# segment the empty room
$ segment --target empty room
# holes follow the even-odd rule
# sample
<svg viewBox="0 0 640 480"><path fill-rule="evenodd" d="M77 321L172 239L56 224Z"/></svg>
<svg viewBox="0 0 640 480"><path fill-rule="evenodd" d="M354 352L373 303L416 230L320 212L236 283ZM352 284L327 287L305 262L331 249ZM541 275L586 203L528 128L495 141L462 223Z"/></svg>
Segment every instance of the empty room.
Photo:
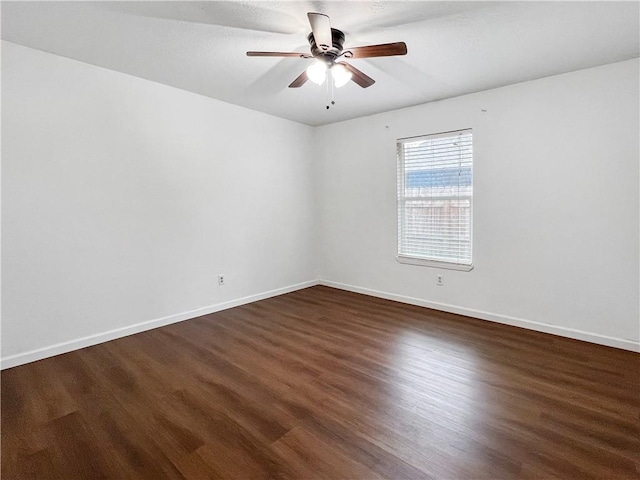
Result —
<svg viewBox="0 0 640 480"><path fill-rule="evenodd" d="M3 479L473 479L640 479L640 1L540 2L374 1L248 1L2 2L1 7L1 473Z"/></svg>

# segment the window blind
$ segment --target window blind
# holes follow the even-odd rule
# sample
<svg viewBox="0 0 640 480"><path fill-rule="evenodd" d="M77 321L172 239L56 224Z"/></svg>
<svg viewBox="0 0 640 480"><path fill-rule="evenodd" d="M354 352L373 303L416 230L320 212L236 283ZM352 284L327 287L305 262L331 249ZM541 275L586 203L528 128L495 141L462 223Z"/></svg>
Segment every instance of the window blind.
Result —
<svg viewBox="0 0 640 480"><path fill-rule="evenodd" d="M398 162L398 256L422 260L470 266L472 261L473 147L471 129L397 140Z"/></svg>

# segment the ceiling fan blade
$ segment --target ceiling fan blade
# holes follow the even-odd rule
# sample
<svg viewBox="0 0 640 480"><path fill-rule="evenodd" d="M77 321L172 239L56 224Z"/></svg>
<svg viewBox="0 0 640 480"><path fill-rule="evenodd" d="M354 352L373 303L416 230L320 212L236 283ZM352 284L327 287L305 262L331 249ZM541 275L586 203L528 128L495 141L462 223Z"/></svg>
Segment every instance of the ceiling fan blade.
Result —
<svg viewBox="0 0 640 480"><path fill-rule="evenodd" d="M333 46L331 29L329 17L323 14L308 12L308 17L312 30L316 45L324 51L329 50Z"/></svg>
<svg viewBox="0 0 640 480"><path fill-rule="evenodd" d="M337 62L343 66L352 73L352 78L350 79L363 88L367 88L376 82L371 78L358 69L349 64L345 62Z"/></svg>
<svg viewBox="0 0 640 480"><path fill-rule="evenodd" d="M300 87L305 83L307 82L308 78L307 74L305 69L290 85L289 84L289 88L296 88Z"/></svg>
<svg viewBox="0 0 640 480"><path fill-rule="evenodd" d="M312 58L312 55L306 53L296 52L273 52L253 51L249 51L245 53L247 56L266 57L285 57L308 58Z"/></svg>
<svg viewBox="0 0 640 480"><path fill-rule="evenodd" d="M403 42L396 42L394 43L372 45L345 49L344 56L347 58L365 58L403 55L407 54L407 45Z"/></svg>

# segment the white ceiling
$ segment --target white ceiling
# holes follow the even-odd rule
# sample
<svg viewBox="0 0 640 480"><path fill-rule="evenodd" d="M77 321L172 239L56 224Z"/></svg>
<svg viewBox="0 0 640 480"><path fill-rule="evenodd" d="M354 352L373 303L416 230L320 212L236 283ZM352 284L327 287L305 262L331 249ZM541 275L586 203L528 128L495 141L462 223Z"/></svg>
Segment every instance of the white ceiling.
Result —
<svg viewBox="0 0 640 480"><path fill-rule="evenodd" d="M640 56L639 2L437 2L339 1L147 2L2 2L2 38L6 40L311 125L319 125L502 86L533 79L633 58ZM336 105L326 111L327 89L309 82L297 90L286 86L307 67L309 60L290 58L260 58L244 56L247 50L308 51L306 36L310 30L305 13L312 11L329 14L332 25L346 34L345 47L403 41L409 46L407 56L351 60L352 64L376 80L373 86L364 90L351 82L336 92Z"/></svg>

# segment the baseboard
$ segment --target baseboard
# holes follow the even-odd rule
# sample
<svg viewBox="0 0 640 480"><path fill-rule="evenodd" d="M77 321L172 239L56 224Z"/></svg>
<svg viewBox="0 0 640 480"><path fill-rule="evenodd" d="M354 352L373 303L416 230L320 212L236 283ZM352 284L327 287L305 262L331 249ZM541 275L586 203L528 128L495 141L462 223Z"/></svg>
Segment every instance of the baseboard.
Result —
<svg viewBox="0 0 640 480"><path fill-rule="evenodd" d="M6 357L0 360L0 368L5 369L17 366L105 342L160 327L224 310L235 307L317 285L318 281L309 281L261 293L244 297L230 301L208 306L185 312L139 323L132 325L85 337Z"/></svg>
<svg viewBox="0 0 640 480"><path fill-rule="evenodd" d="M6 369L101 343L175 323L291 292L316 285L323 285L339 289L447 312L481 319L589 342L636 352L640 352L640 343L629 340L605 336L589 332L563 327L487 312L400 295L326 280L305 282L185 312L152 320L105 332L6 357L0 360L0 369Z"/></svg>
<svg viewBox="0 0 640 480"><path fill-rule="evenodd" d="M418 306L490 321L556 335L636 352L640 352L640 342L636 342L626 339L615 338L584 331L537 322L529 320L451 305L428 301L416 298L335 282L319 279L318 284L339 289Z"/></svg>

